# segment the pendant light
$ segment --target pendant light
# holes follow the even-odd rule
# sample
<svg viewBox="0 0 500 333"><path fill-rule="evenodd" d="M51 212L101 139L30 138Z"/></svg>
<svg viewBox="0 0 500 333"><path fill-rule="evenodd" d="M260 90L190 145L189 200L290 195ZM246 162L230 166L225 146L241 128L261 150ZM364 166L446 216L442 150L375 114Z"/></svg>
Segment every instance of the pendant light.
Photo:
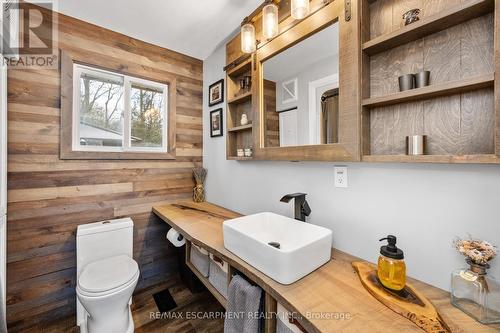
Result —
<svg viewBox="0 0 500 333"><path fill-rule="evenodd" d="M255 27L250 23L249 23L245 20L242 25L241 28L241 49L243 53L252 53L256 51L256 44Z"/></svg>
<svg viewBox="0 0 500 333"><path fill-rule="evenodd" d="M264 38L270 40L278 35L278 6L271 1L266 1L267 4L263 7L262 14L262 21L263 25L262 29Z"/></svg>
<svg viewBox="0 0 500 333"><path fill-rule="evenodd" d="M309 13L309 0L292 0L291 3L291 14L294 19L302 19L306 17Z"/></svg>

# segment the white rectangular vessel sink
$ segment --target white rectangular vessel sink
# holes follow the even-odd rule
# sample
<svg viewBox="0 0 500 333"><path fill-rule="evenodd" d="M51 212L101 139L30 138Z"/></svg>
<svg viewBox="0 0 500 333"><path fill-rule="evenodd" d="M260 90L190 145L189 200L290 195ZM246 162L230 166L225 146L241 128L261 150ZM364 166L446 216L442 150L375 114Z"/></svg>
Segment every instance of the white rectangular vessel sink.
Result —
<svg viewBox="0 0 500 333"><path fill-rule="evenodd" d="M223 228L224 247L263 273L282 284L291 284L317 269L331 259L332 232L328 229L272 213L267 212L224 221Z"/></svg>

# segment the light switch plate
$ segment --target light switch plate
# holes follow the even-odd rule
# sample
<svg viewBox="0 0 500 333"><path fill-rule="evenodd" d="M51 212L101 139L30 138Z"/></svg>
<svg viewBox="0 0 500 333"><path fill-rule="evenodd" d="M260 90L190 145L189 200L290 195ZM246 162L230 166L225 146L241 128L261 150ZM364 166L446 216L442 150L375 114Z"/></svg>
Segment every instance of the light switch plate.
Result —
<svg viewBox="0 0 500 333"><path fill-rule="evenodd" d="M348 172L347 167L335 167L335 187L342 188L347 188L348 186Z"/></svg>

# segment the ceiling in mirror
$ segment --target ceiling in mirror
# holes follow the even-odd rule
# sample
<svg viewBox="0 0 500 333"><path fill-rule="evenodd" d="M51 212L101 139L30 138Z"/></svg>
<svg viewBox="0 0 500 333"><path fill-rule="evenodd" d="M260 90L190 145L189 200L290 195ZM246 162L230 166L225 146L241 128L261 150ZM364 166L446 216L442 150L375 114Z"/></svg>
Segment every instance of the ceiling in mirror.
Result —
<svg viewBox="0 0 500 333"><path fill-rule="evenodd" d="M305 39L293 46L263 62L265 129L265 147L280 147L338 143L338 120L339 71L339 24L335 23Z"/></svg>
<svg viewBox="0 0 500 333"><path fill-rule="evenodd" d="M339 48L339 37L338 24L335 24L304 40L298 44L265 61L265 66L264 74L266 80L279 81L285 79L293 74L303 72L312 65L323 61L329 59L335 62L334 58L338 60Z"/></svg>

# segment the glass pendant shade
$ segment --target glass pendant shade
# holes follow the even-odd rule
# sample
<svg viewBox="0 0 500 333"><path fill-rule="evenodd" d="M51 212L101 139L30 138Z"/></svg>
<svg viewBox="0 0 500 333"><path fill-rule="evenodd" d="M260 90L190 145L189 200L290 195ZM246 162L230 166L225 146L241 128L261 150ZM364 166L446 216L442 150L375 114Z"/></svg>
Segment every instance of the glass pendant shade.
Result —
<svg viewBox="0 0 500 333"><path fill-rule="evenodd" d="M241 28L241 49L243 53L252 53L256 51L256 44L255 29L253 25L249 23L245 23Z"/></svg>
<svg viewBox="0 0 500 333"><path fill-rule="evenodd" d="M278 7L274 4L267 4L263 9L262 16L263 28L263 32L264 38L268 39L272 39L278 35Z"/></svg>
<svg viewBox="0 0 500 333"><path fill-rule="evenodd" d="M309 13L309 0L292 0L291 5L291 14L294 19L302 19L308 15Z"/></svg>

